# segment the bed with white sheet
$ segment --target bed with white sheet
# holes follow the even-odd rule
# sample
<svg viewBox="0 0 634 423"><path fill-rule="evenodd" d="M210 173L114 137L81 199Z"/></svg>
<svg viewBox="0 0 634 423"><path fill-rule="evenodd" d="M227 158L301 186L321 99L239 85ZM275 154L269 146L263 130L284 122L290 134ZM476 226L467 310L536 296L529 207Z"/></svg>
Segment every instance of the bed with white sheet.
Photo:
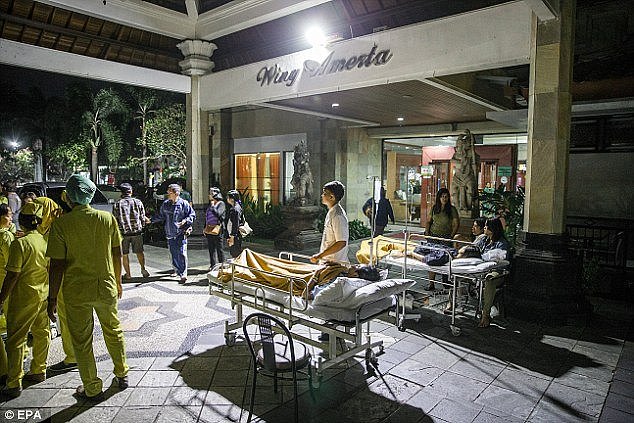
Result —
<svg viewBox="0 0 634 423"><path fill-rule="evenodd" d="M234 345L237 330L242 327L244 305L284 319L289 327L304 326L329 335L328 341L320 341L294 331L292 336L300 341L324 350L326 358L318 357L314 365L318 376L326 369L360 353L365 353L366 365L376 364L376 354L373 349L383 350L382 341L373 342L370 338L370 321L395 309L396 296L401 295L415 283L412 279L388 279L372 282L366 280L339 276L326 285L311 300L306 285L306 279L264 270L259 266L248 266L234 262L217 265L208 275L210 294L230 301L235 312L235 322L225 321L225 337L227 345ZM273 267L285 264L283 259L257 254L258 258L274 263ZM267 281L288 278L283 289L269 285ZM401 313L396 310L396 323L402 325ZM297 266L297 261L288 260L288 267ZM362 324L367 324L366 337L363 336ZM338 350L337 346L344 346L343 351ZM307 269L311 270L313 265L307 264ZM296 259L297 255L286 254Z"/></svg>

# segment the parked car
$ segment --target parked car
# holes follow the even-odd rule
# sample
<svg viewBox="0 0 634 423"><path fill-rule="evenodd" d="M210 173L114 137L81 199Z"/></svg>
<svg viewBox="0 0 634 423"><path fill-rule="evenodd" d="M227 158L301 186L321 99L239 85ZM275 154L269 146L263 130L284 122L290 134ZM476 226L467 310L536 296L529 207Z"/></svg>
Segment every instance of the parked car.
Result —
<svg viewBox="0 0 634 423"><path fill-rule="evenodd" d="M103 184L100 184L96 186L104 195L108 200L112 200L115 202L121 198L121 192L120 188L115 186Z"/></svg>
<svg viewBox="0 0 634 423"><path fill-rule="evenodd" d="M44 196L52 199L66 210L67 206L61 199L61 194L67 184L64 182L31 182L23 185L17 189L17 193L21 195L26 192L33 192L38 196ZM113 200L108 200L98 187L90 204L94 209L97 209L112 212L112 208Z"/></svg>

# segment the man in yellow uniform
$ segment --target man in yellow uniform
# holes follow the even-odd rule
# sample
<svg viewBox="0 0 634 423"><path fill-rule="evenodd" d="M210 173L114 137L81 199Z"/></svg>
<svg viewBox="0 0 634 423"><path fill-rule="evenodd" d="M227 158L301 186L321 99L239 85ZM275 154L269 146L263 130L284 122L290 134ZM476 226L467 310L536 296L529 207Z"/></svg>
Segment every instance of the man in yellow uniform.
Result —
<svg viewBox="0 0 634 423"><path fill-rule="evenodd" d="M10 230L12 223L12 212L7 203L0 203L0 289L2 288L6 273L5 267L8 260L10 246L15 238L14 234ZM0 386L4 386L6 383L8 365L4 341L0 338ZM0 334L6 333L6 306L0 310Z"/></svg>
<svg viewBox="0 0 634 423"><path fill-rule="evenodd" d="M41 382L46 379L46 361L50 344L50 328L47 312L48 275L47 271L48 261L45 255L46 243L43 236L36 230L41 221L42 208L33 202L24 206L20 212L19 223L26 235L12 242L6 267L7 273L0 295L0 305L11 295L7 308L7 347L8 369L7 387L4 392L8 397L16 397L20 395L22 381ZM29 374L25 376L23 370L23 362L28 332L33 335L33 358L31 362Z"/></svg>
<svg viewBox="0 0 634 423"><path fill-rule="evenodd" d="M49 370L54 373L64 372L77 368L77 365L68 328L67 317L62 291L60 290L57 300L57 316L59 320L59 325L62 341L63 350L65 354L65 358L58 363L49 366ZM53 199L46 197L37 197L32 201L42 206L42 223L38 226L38 230L48 242L48 238L52 222L63 214L63 210Z"/></svg>
<svg viewBox="0 0 634 423"><path fill-rule="evenodd" d="M112 214L94 209L88 205L96 190L94 183L85 177L76 174L71 176L67 182L64 200L73 210L54 221L50 230L47 253L51 260L49 275L50 281L48 304L48 315L54 322L60 284L64 296L67 315L67 322L82 383L76 390L76 396L94 401L103 400L103 382L98 376L92 345L94 323L93 312L97 313L105 342L114 365L114 372L119 389L128 388L128 368L126 361L123 331L117 313L117 303L122 294L121 275L121 237L116 220Z"/></svg>

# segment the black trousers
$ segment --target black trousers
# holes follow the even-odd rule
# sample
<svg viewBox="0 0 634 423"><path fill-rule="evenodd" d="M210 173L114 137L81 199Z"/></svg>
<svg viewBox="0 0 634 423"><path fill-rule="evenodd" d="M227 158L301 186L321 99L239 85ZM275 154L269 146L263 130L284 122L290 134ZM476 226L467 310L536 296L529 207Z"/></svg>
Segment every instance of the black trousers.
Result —
<svg viewBox="0 0 634 423"><path fill-rule="evenodd" d="M233 245L229 247L230 253L230 255L234 258L238 257L242 251L242 241L240 237L238 236L234 236L234 241Z"/></svg>
<svg viewBox="0 0 634 423"><path fill-rule="evenodd" d="M224 262L224 253L222 247L222 238L220 235L216 235L206 234L205 236L207 240L208 249L209 253L210 266L214 266L216 263L220 263ZM215 254L217 257L217 262L214 256Z"/></svg>

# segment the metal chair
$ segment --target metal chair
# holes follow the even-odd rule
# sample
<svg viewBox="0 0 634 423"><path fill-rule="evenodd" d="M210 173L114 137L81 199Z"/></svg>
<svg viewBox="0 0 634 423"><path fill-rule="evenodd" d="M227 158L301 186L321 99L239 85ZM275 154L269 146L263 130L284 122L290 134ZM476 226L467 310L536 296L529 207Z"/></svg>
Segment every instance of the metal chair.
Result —
<svg viewBox="0 0 634 423"><path fill-rule="evenodd" d="M281 320L263 313L253 313L244 320L243 327L244 336L252 356L253 368L253 377L249 413L247 422L251 421L253 410L257 377L258 373L274 377L274 392L277 392L278 373L292 373L294 392L295 422L299 422L297 376L298 370L307 368L308 383L312 394L311 356L306 345L293 341L290 332ZM248 333L247 326L256 319L259 330L259 339ZM256 352L256 344L261 345Z"/></svg>

